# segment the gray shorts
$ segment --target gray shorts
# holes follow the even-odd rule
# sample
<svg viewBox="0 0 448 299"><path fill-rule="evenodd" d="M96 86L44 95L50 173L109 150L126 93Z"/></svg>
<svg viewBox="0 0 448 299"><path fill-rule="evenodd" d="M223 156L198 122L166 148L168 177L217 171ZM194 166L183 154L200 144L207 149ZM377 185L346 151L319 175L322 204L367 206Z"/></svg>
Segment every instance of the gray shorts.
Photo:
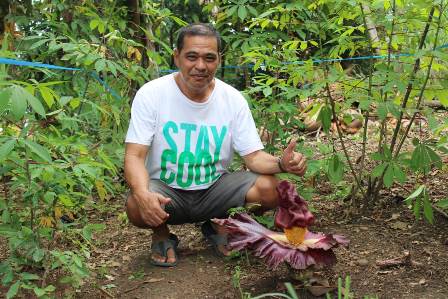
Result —
<svg viewBox="0 0 448 299"><path fill-rule="evenodd" d="M170 215L167 224L173 224L194 223L203 221L214 218L223 218L227 217L227 211L231 208L244 206L247 192L252 187L259 175L248 171L243 172L225 173L211 186L207 189L201 190L185 190L172 188L159 180L151 179L150 184L150 190L161 194L171 199L171 202L165 206L165 211Z"/></svg>

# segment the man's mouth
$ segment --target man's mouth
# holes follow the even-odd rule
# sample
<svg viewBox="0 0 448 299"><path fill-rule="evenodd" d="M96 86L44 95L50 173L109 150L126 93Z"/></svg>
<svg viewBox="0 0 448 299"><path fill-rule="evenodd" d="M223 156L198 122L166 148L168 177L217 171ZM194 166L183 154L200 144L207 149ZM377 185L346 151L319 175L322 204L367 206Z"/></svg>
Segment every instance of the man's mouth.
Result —
<svg viewBox="0 0 448 299"><path fill-rule="evenodd" d="M191 76L199 78L206 78L209 76L206 74L192 74Z"/></svg>

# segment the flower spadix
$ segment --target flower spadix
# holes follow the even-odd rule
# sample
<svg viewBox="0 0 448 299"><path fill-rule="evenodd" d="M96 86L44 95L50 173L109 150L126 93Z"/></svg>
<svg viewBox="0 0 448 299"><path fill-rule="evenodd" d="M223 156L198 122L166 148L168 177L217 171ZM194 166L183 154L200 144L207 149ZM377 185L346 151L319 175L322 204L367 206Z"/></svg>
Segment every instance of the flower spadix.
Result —
<svg viewBox="0 0 448 299"><path fill-rule="evenodd" d="M233 250L250 249L258 257L265 258L267 265L271 268L276 268L281 262L286 262L296 269L305 269L310 266L314 266L318 268L330 265L336 262L336 258L332 248L341 245L348 245L349 241L344 236L318 233L314 233L308 230L308 226L314 222L314 217L309 211L305 200L298 195L293 184L286 181L282 181L277 188L279 195L279 206L275 218L275 224L278 228L283 230L283 233L269 230L254 220L247 214L244 213L235 215L234 218L222 219L214 219L215 222L226 227L228 234L229 247Z"/></svg>

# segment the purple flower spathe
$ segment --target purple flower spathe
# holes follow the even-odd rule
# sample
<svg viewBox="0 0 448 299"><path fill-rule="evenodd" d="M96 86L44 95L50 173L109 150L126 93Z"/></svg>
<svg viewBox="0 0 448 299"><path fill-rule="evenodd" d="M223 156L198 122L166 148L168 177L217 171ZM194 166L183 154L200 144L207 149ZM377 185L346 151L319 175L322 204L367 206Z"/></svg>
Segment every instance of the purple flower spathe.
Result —
<svg viewBox="0 0 448 299"><path fill-rule="evenodd" d="M230 250L236 250L249 249L258 257L265 258L267 265L271 268L277 268L282 262L286 262L296 269L305 269L313 265L318 268L335 263L336 257L331 249L338 245L347 245L348 241L345 237L336 235L326 235L318 233L307 232L303 243L298 246L294 246L288 242L284 234L272 231L264 227L254 220L248 215L244 213L238 214L233 218L223 219L213 219L215 223L225 226L228 232L228 245Z"/></svg>
<svg viewBox="0 0 448 299"><path fill-rule="evenodd" d="M294 227L294 226L301 227L307 227L314 223L314 217L308 209L307 204L303 198L299 196L294 185L289 182L284 180L279 183L277 189L279 196L278 209L276 213L275 220L275 226L284 229Z"/></svg>

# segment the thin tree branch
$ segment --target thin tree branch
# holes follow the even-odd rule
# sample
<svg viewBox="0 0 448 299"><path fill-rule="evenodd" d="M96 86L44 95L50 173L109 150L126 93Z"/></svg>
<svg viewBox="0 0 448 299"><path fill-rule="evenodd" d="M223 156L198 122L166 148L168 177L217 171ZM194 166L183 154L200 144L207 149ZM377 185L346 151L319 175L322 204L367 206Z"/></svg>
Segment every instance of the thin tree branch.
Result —
<svg viewBox="0 0 448 299"><path fill-rule="evenodd" d="M420 92L416 106L417 111L413 114L398 145L394 156L397 157L407 137L411 127L419 111L418 111L422 104L423 100L423 95L430 77L434 56L431 56L424 82L421 88ZM438 20L434 43L433 47L433 51L437 48L438 38L441 26L441 15L440 13ZM444 6L440 5L440 10L443 11L442 8Z"/></svg>

